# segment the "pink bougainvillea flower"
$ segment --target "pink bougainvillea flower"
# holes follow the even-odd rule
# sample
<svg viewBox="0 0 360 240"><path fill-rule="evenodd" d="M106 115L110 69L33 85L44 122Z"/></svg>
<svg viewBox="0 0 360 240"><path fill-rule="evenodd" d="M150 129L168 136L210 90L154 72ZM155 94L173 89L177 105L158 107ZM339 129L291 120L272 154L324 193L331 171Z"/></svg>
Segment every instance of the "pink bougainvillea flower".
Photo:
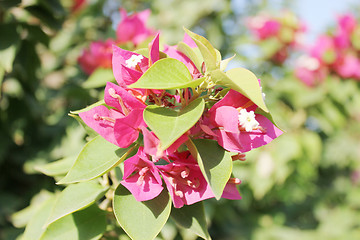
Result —
<svg viewBox="0 0 360 240"><path fill-rule="evenodd" d="M115 108L119 111L123 113L124 115L128 115L132 110L137 109L143 109L147 106L145 104L133 95L133 91L130 91L115 84L110 82L108 82L105 88L104 95L104 99L106 104L111 107Z"/></svg>
<svg viewBox="0 0 360 240"><path fill-rule="evenodd" d="M127 188L133 195L137 201L146 201L152 199L156 197L160 194L163 189L162 185L162 181L158 170L152 161L150 161L144 152L142 147L140 147L136 155L124 161L124 172L123 181L120 183Z"/></svg>
<svg viewBox="0 0 360 240"><path fill-rule="evenodd" d="M184 143L188 140L188 136L185 134L183 135L178 139L168 148L164 151L161 150L160 140L158 139L154 133L149 131L146 127L143 127L142 129L144 145L144 152L147 154L152 156L152 161L157 162L161 157L165 160L169 161L168 157L167 156L172 154L173 153Z"/></svg>
<svg viewBox="0 0 360 240"><path fill-rule="evenodd" d="M337 20L338 20L338 28L343 31L348 32L346 33L350 34L353 32L357 25L357 21L355 17L353 15L349 14L343 14L345 15L340 15Z"/></svg>
<svg viewBox="0 0 360 240"><path fill-rule="evenodd" d="M282 134L282 131L275 126L272 122L262 115L254 113L257 107L254 103L237 91L230 90L223 99L217 102L209 111L207 115L209 120L204 120L204 122L209 121L207 128L202 125L202 129L206 129L211 131L211 136L218 140L219 144L226 150L233 152L243 153L267 144Z"/></svg>
<svg viewBox="0 0 360 240"><path fill-rule="evenodd" d="M316 58L311 57L309 56L304 55L300 57L299 58L296 64L295 75L295 76L303 82L308 86L314 86L318 84L319 83L323 82L327 74L327 68Z"/></svg>
<svg viewBox="0 0 360 240"><path fill-rule="evenodd" d="M82 54L78 59L78 61L81 67L85 73L89 75L96 69L101 67L102 68L111 68L112 66L112 46L115 42L111 39L109 39L104 42L99 41L90 43L89 49L83 50Z"/></svg>
<svg viewBox="0 0 360 240"><path fill-rule="evenodd" d="M221 197L224 198L232 200L240 200L241 198L240 194L236 186L240 184L241 183L240 179L236 178L230 178L224 189L223 193Z"/></svg>
<svg viewBox="0 0 360 240"><path fill-rule="evenodd" d="M143 119L143 112L146 106L136 98L129 92L117 85L112 83L108 82L105 89L105 94L104 98L107 105L115 108L125 116L115 120L114 129L114 134L116 141L116 145L123 148L129 147L138 137L142 127L145 127L146 125Z"/></svg>
<svg viewBox="0 0 360 240"><path fill-rule="evenodd" d="M324 63L329 64L333 63L336 59L336 51L334 43L332 38L328 36L324 35L323 35L316 39L314 46L310 49L310 53L311 57L316 58L319 62L320 60L319 64Z"/></svg>
<svg viewBox="0 0 360 240"><path fill-rule="evenodd" d="M180 208L184 205L190 205L197 202L214 197L210 187L203 176L199 167L189 152L185 152L179 155L173 155L173 162L166 165L162 165L158 167L167 187L170 194L175 208Z"/></svg>
<svg viewBox="0 0 360 240"><path fill-rule="evenodd" d="M125 50L118 47L114 45L113 48L112 66L115 79L120 86L125 87L137 81L148 68L159 59L159 35L158 33L149 45L150 60L147 58L140 54Z"/></svg>
<svg viewBox="0 0 360 240"><path fill-rule="evenodd" d="M121 8L120 11L121 16L121 20L117 27L116 33L117 39L120 44L124 43L131 42L136 46L148 38L156 34L155 31L147 27L146 24L151 13L152 12L148 9L138 13L134 13L130 15L128 15L125 9Z"/></svg>
<svg viewBox="0 0 360 240"><path fill-rule="evenodd" d="M336 62L334 66L335 71L339 74L340 77L345 78L349 78L360 79L360 59L357 57L351 54L346 54L348 55L342 56L341 60Z"/></svg>
<svg viewBox="0 0 360 240"><path fill-rule="evenodd" d="M116 145L117 145L117 142L114 135L114 125L117 118L120 118L125 116L120 112L116 110L112 109L109 110L106 106L101 105L93 108L85 112L83 112L79 113L79 115L86 125L87 125L94 130L105 139L110 142Z"/></svg>
<svg viewBox="0 0 360 240"><path fill-rule="evenodd" d="M114 108L109 110L106 106L97 106L85 112L80 113L79 115L86 124L102 136L108 141L122 148L128 148L138 137L142 127L146 125L143 119L143 110L145 109L146 105L139 100L129 92L113 83L108 82L105 89L104 100L107 105Z"/></svg>
<svg viewBox="0 0 360 240"><path fill-rule="evenodd" d="M261 40L276 36L277 36L281 27L281 23L280 22L265 15L257 15L259 16L255 16L248 19L248 26L257 38Z"/></svg>

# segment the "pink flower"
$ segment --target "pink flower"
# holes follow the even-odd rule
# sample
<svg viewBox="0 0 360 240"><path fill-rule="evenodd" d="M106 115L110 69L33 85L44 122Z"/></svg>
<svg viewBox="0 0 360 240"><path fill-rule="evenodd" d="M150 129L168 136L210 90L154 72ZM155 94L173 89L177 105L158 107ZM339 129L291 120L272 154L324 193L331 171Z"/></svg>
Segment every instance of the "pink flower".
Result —
<svg viewBox="0 0 360 240"><path fill-rule="evenodd" d="M357 26L357 22L355 17L353 15L349 14L345 14L338 17L338 26L340 30L345 32L349 34L351 34L356 27Z"/></svg>
<svg viewBox="0 0 360 240"><path fill-rule="evenodd" d="M203 176L199 167L189 152L184 152L172 156L173 162L166 165L158 166L158 168L164 180L168 190L172 198L173 203L175 208L181 208L184 204L189 205L210 198L214 197L210 187Z"/></svg>
<svg viewBox="0 0 360 240"><path fill-rule="evenodd" d="M323 82L328 72L326 67L316 58L315 58L308 56L304 55L300 57L299 58L296 64L295 75L296 77L306 84L306 85L311 87Z"/></svg>
<svg viewBox="0 0 360 240"><path fill-rule="evenodd" d="M99 41L91 43L89 48L85 50L83 50L82 54L78 59L78 61L81 67L85 73L89 75L96 69L101 67L102 68L111 68L112 64L111 62L112 60L112 46L115 42L111 39L109 39L104 42Z"/></svg>
<svg viewBox="0 0 360 240"><path fill-rule="evenodd" d="M348 48L351 46L351 42L350 37L352 33L356 27L357 23L356 19L351 15L349 14L344 14L346 15L339 16L338 19L338 27L335 34L334 39L335 46L340 50L345 50L343 49Z"/></svg>
<svg viewBox="0 0 360 240"><path fill-rule="evenodd" d="M314 45L310 50L310 55L315 58L322 63L330 64L334 62L336 59L337 54L336 54L334 42L332 38L328 36L324 35L321 35L316 41Z"/></svg>
<svg viewBox="0 0 360 240"><path fill-rule="evenodd" d="M248 25L250 29L257 37L257 38L261 40L276 36L277 36L281 27L281 23L276 20L269 17L270 16L263 15L260 15L253 17L248 20Z"/></svg>
<svg viewBox="0 0 360 240"><path fill-rule="evenodd" d="M207 138L215 138L224 149L233 152L243 153L267 144L282 134L282 131L275 126L272 122L262 115L254 113L257 107L254 103L237 91L230 90L223 99L217 102L208 112L200 124L201 129L208 135Z"/></svg>
<svg viewBox="0 0 360 240"><path fill-rule="evenodd" d="M143 110L145 109L146 105L133 96L131 93L120 87L112 83L108 82L105 90L105 94L104 98L107 105L114 108L109 110L106 106L100 106L93 108L88 111L80 113L79 115L86 124L93 129L108 141L122 148L128 148L138 137L142 127L146 126L146 125L143 119Z"/></svg>
<svg viewBox="0 0 360 240"><path fill-rule="evenodd" d="M158 33L149 45L150 56L150 60L147 58L137 53L136 53L122 49L114 45L113 48L112 66L115 79L120 86L125 87L137 81L148 68L159 59L159 35Z"/></svg>
<svg viewBox="0 0 360 240"><path fill-rule="evenodd" d="M337 61L335 65L334 66L335 71L339 74L340 77L345 78L354 78L358 80L360 80L360 59L357 57L351 54L346 54L348 55L342 56L341 60Z"/></svg>
<svg viewBox="0 0 360 240"><path fill-rule="evenodd" d="M161 150L160 141L153 132L151 132L145 127L142 128L142 129L144 145L144 152L147 154L152 156L152 161L156 162L162 158L165 160L169 161L168 157L167 156L172 154L173 153L184 143L188 140L188 136L185 134L183 135L179 138L168 148L164 151Z"/></svg>
<svg viewBox="0 0 360 240"><path fill-rule="evenodd" d="M150 15L151 11L148 9L141 12L128 15L126 11L121 7L120 12L122 21L118 24L116 32L117 39L120 44L131 42L136 46L137 45L145 40L149 37L155 35L155 31L149 28L147 28L146 23Z"/></svg>
<svg viewBox="0 0 360 240"><path fill-rule="evenodd" d="M162 185L162 181L157 168L153 162L149 160L143 150L143 147L140 147L136 155L124 161L124 172L123 181L120 183L127 188L134 196L137 201L146 201L154 198L160 194L163 189Z"/></svg>

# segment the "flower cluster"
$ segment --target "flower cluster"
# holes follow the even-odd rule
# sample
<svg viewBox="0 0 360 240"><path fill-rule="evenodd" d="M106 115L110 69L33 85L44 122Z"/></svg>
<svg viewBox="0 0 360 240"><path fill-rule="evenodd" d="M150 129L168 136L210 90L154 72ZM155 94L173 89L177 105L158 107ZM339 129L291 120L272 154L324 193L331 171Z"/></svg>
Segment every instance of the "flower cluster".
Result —
<svg viewBox="0 0 360 240"><path fill-rule="evenodd" d="M296 76L308 86L313 86L322 82L329 73L337 75L342 78L352 78L360 81L360 25L351 14L346 14L338 17L336 30L329 34L320 36L316 41L314 45L309 49L308 54L300 57L297 63L297 67L295 71Z"/></svg>
<svg viewBox="0 0 360 240"><path fill-rule="evenodd" d="M274 62L278 64L282 64L288 57L290 50L294 48L302 47L303 43L303 35L305 31L305 26L292 12L288 11L284 11L280 16L272 16L266 13L262 13L256 16L250 17L247 21L247 25L252 33L257 39L259 44L265 46L263 47L271 50L268 54L267 58Z"/></svg>
<svg viewBox="0 0 360 240"><path fill-rule="evenodd" d="M129 15L124 9L120 8L120 14L121 20L117 26L116 31L116 39L108 39L105 41L97 41L91 43L88 49L84 49L81 56L77 59L80 65L84 72L89 75L97 68L111 68L112 50L112 45L120 45L129 44L135 47L146 40L151 36L155 36L156 32L145 25L150 15L150 10L148 9L138 13L134 13Z"/></svg>
<svg viewBox="0 0 360 240"><path fill-rule="evenodd" d="M149 49L140 53L128 51L113 45L112 68L117 84L107 82L104 94L104 104L78 114L83 121L105 139L121 148L128 148L137 153L124 161L124 172L121 184L131 192L137 201L145 201L156 198L165 188L170 194L174 207L178 208L211 198L241 199L236 185L241 184L239 179L231 177L232 160L245 160L245 153L255 148L265 145L283 133L272 122L264 102L259 81L250 71L240 68L224 72L228 60L222 61L219 52L204 38L187 30L184 41L175 46L164 46L163 51L159 50L159 34L149 43ZM212 176L210 171L216 171L218 165L221 171ZM216 153L211 156L208 152Z"/></svg>

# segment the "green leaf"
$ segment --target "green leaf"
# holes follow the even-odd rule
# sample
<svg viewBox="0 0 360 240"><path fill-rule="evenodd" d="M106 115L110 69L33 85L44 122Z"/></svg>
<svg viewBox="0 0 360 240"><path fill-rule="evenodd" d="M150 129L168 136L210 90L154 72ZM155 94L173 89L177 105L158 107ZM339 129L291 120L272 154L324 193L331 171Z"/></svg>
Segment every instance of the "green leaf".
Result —
<svg viewBox="0 0 360 240"><path fill-rule="evenodd" d="M97 106L104 105L105 105L105 103L104 99L101 100L85 108L78 110L74 111L70 111L71 114L78 114L82 112L85 112Z"/></svg>
<svg viewBox="0 0 360 240"><path fill-rule="evenodd" d="M120 163L125 160L127 156L135 146L131 146L128 148L121 148L107 141L103 138L101 136L97 136L86 144L80 153L74 164L69 171L65 177L58 182L58 184L66 184L78 182L87 181L98 177L104 174L109 171Z"/></svg>
<svg viewBox="0 0 360 240"><path fill-rule="evenodd" d="M4 67L0 64L0 89L3 89L2 86L3 81L5 77L5 71ZM2 91L0 91L0 99L2 95Z"/></svg>
<svg viewBox="0 0 360 240"><path fill-rule="evenodd" d="M181 208L172 208L171 215L171 216L175 221L178 224L183 227L192 231L196 234L204 239L211 239L207 229L207 225L204 211L204 207L202 202L200 202L190 205L185 205Z"/></svg>
<svg viewBox="0 0 360 240"><path fill-rule="evenodd" d="M220 69L221 71L225 71L226 68L228 64L231 60L235 58L235 55L232 56L232 57L225 59L220 62Z"/></svg>
<svg viewBox="0 0 360 240"><path fill-rule="evenodd" d="M74 118L84 129L86 133L87 134L88 134L90 138L93 138L99 135L97 132L90 127L82 120L80 116L73 114L67 114L70 116Z"/></svg>
<svg viewBox="0 0 360 240"><path fill-rule="evenodd" d="M164 226L170 214L171 208L171 203L169 195L167 191L163 191L159 196L151 200L142 202L137 201L129 191L125 187L120 184L116 189L113 201L114 213L116 218L120 225L124 230L132 239L151 240L155 238Z"/></svg>
<svg viewBox="0 0 360 240"><path fill-rule="evenodd" d="M27 11L32 15L40 20L41 23L46 25L51 28L56 30L60 30L62 26L62 19L61 19L57 16L56 16L50 11L45 7L40 5L33 5L23 8Z"/></svg>
<svg viewBox="0 0 360 240"><path fill-rule="evenodd" d="M179 111L173 110L168 108L151 105L147 107L144 111L144 119L146 123L159 139L161 143L161 149L165 150L181 136L191 128L198 120L201 116L204 110L205 105L203 98L198 98L192 102L183 109Z"/></svg>
<svg viewBox="0 0 360 240"><path fill-rule="evenodd" d="M156 62L134 83L129 86L131 88L156 89L175 89L191 87L195 87L199 85L204 80L203 78L192 80L192 76L186 66L181 62L175 59L171 58L166 58L160 60Z"/></svg>
<svg viewBox="0 0 360 240"><path fill-rule="evenodd" d="M89 89L94 88L103 87L105 86L107 82L116 82L114 77L112 69L111 69L100 68L96 69L82 85L85 88Z"/></svg>
<svg viewBox="0 0 360 240"><path fill-rule="evenodd" d="M190 36L199 48L200 51L203 57L206 67L206 71L212 71L219 68L219 63L217 62L218 56L216 50L207 39L190 31L187 29L185 29L186 33Z"/></svg>
<svg viewBox="0 0 360 240"><path fill-rule="evenodd" d="M40 239L43 240L93 240L99 239L102 236L106 229L107 224L106 219L106 212L99 209L95 204L83 210L78 212L77 212L60 219L48 226L46 230L43 234Z"/></svg>
<svg viewBox="0 0 360 240"><path fill-rule="evenodd" d="M12 70L13 63L16 55L17 47L18 44L20 39L19 35L17 32L17 26L14 24L2 24L4 25L0 25L0 32L3 33L7 33L2 35L0 43L0 67L2 67L5 71L6 72L11 72Z"/></svg>
<svg viewBox="0 0 360 240"><path fill-rule="evenodd" d="M48 176L55 176L64 175L69 171L71 167L74 163L76 159L76 156L72 156L70 157L66 157L62 159L50 163L44 164L46 165L35 166L35 169L40 172Z"/></svg>
<svg viewBox="0 0 360 240"><path fill-rule="evenodd" d="M201 71L203 59L200 52L199 48L192 48L185 43L183 42L179 42L177 45L177 50L181 52L187 56L195 65L198 70Z"/></svg>
<svg viewBox="0 0 360 240"><path fill-rule="evenodd" d="M24 232L23 239L30 240L36 240L40 239L41 236L45 230L44 226L51 212L52 208L54 204L55 196L52 196L42 203L27 225Z"/></svg>
<svg viewBox="0 0 360 240"><path fill-rule="evenodd" d="M217 84L223 85L228 87L239 92L248 98L253 102L260 108L266 112L269 112L264 102L258 79L252 72L246 69L242 68L235 68L230 70L225 73L219 70L212 71L210 74L213 81Z"/></svg>
<svg viewBox="0 0 360 240"><path fill-rule="evenodd" d="M91 182L86 182L74 184L67 186L60 194L57 198L55 204L53 208L50 216L47 222L47 226L48 225L59 219L64 217L77 211L85 208L93 204L99 199L104 196L104 195L108 189L106 186L106 188L94 181L89 181Z"/></svg>
<svg viewBox="0 0 360 240"><path fill-rule="evenodd" d="M7 9L14 7L20 4L21 2L21 0L4 0L0 1L0 7Z"/></svg>
<svg viewBox="0 0 360 240"><path fill-rule="evenodd" d="M26 226L34 216L37 212L39 208L41 208L43 203L51 198L51 201L53 201L53 193L51 193L45 190L42 190L32 198L29 206L11 215L11 221L14 226L18 228L22 228Z"/></svg>
<svg viewBox="0 0 360 240"><path fill-rule="evenodd" d="M205 178L209 184L214 194L216 199L220 199L226 184L231 176L232 168L232 162L231 153L222 148L217 142L213 140L203 139L195 139L192 141L190 140L186 143L192 155L196 158L200 168Z"/></svg>

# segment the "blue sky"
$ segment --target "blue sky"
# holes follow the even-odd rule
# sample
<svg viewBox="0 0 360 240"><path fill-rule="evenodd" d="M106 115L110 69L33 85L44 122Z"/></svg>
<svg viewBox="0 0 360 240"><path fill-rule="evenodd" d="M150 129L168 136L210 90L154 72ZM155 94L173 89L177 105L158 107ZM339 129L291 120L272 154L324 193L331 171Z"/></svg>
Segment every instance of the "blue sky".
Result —
<svg viewBox="0 0 360 240"><path fill-rule="evenodd" d="M304 20L307 25L308 29L307 34L307 41L311 41L315 39L318 34L322 33L330 26L334 25L336 20L336 16L343 13L348 12L355 3L359 4L359 0L297 0L292 9L296 11L300 18Z"/></svg>

